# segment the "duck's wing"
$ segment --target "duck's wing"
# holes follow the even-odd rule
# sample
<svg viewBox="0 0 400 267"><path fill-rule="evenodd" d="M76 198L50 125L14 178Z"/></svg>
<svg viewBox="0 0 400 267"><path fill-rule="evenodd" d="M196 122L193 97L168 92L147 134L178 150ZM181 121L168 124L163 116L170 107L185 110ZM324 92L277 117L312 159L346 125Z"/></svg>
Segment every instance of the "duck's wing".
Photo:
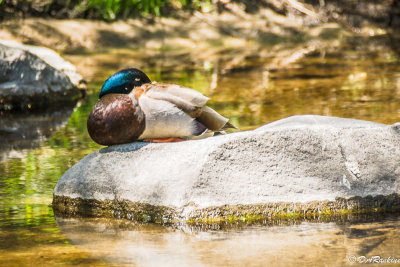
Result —
<svg viewBox="0 0 400 267"><path fill-rule="evenodd" d="M171 84L153 82L153 83L142 86L144 88L144 92L149 98L167 101L175 105L182 110L190 115L191 117L196 118L200 115L201 111L201 107L203 107L209 99L209 98L197 91L189 88L177 85Z"/></svg>
<svg viewBox="0 0 400 267"><path fill-rule="evenodd" d="M204 125L178 107L172 102L165 100L151 98L145 94L142 94L138 100L140 107L145 116L145 130L138 139L143 139L164 138L171 137L190 138L193 136L198 136L203 134L207 129Z"/></svg>
<svg viewBox="0 0 400 267"><path fill-rule="evenodd" d="M213 131L220 131L226 129L225 127L227 124L232 125L228 122L229 120L230 119L224 117L217 112L213 109L207 106L203 106L200 116L196 119L204 125L209 129Z"/></svg>
<svg viewBox="0 0 400 267"><path fill-rule="evenodd" d="M159 83L154 82L154 83L143 85L144 92L149 98L167 101L173 104L193 118L195 118L206 127L210 130L215 131L220 131L229 128L236 128L228 122L229 119L224 117L211 108L205 105L209 98L197 91L189 88L173 84Z"/></svg>

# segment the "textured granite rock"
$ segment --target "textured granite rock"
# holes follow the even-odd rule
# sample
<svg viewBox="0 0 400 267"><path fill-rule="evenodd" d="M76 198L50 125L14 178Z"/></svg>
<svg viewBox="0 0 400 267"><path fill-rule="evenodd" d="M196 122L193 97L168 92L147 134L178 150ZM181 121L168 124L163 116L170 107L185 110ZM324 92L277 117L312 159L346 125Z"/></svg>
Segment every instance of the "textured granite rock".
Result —
<svg viewBox="0 0 400 267"><path fill-rule="evenodd" d="M58 105L62 103L67 103L76 102L82 95L78 87L82 80L78 74L74 75L70 65L61 59L55 52L45 48L37 48L29 46L24 46L2 41L0 44L0 69L2 70L0 74L0 110L17 110L46 108L52 105ZM47 63L52 62L58 69ZM76 83L71 82L71 77ZM33 54L28 50L35 51ZM70 73L70 76L63 72ZM47 58L44 60L40 57ZM64 70L62 66L65 66Z"/></svg>
<svg viewBox="0 0 400 267"><path fill-rule="evenodd" d="M152 144L140 142L103 148L87 156L70 169L59 179L54 192L54 203L63 203L68 206L66 199L94 200L98 203L111 201L148 204L157 207L164 207L179 215L192 214L197 210L228 205L254 205L283 202L290 203L309 203L313 201L334 201L338 198L363 197L381 195L386 196L400 194L400 125L386 125L365 121L332 117L306 115L286 118L266 125L254 130L213 137L201 140L162 144ZM64 207L62 212L68 213L68 207Z"/></svg>

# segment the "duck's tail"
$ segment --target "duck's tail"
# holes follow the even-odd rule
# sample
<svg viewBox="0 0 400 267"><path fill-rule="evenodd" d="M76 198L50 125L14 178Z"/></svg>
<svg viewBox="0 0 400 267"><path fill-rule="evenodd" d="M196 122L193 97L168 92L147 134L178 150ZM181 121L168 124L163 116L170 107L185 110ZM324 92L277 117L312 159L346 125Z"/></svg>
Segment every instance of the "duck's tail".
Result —
<svg viewBox="0 0 400 267"><path fill-rule="evenodd" d="M201 115L196 119L200 122L210 130L217 132L231 128L232 128L236 129L237 128L230 123L229 124L229 119L224 117L218 113L213 109L207 106L204 106L203 105Z"/></svg>

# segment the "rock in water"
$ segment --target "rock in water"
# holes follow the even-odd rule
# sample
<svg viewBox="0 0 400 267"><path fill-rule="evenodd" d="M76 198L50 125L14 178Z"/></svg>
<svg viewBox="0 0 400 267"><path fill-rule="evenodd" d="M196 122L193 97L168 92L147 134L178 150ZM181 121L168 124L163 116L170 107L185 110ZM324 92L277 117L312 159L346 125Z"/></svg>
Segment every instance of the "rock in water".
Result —
<svg viewBox="0 0 400 267"><path fill-rule="evenodd" d="M90 154L66 172L58 181L54 193L53 208L60 214L74 214L142 218L146 215L155 218L168 216L185 220L223 217L249 215L262 215L280 212L305 214L349 210L365 211L374 208L392 209L400 206L399 196L400 188L400 128L398 124L392 126L359 120L309 115L286 118L266 125L254 130L218 136L201 140L162 144L138 142L104 148Z"/></svg>
<svg viewBox="0 0 400 267"><path fill-rule="evenodd" d="M37 109L45 108L63 103L75 103L82 95L81 91L73 84L68 76L62 71L58 70L47 63L36 55L24 49L22 45L13 47L6 45L0 43L0 110L14 110ZM47 55L52 58L52 53Z"/></svg>

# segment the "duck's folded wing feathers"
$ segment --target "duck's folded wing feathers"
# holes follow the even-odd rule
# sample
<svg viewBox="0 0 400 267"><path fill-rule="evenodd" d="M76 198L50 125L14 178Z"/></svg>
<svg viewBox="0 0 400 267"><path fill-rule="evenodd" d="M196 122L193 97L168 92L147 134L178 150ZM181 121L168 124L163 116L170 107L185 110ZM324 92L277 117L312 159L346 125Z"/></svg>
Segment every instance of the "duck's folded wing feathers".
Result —
<svg viewBox="0 0 400 267"><path fill-rule="evenodd" d="M145 130L138 139L156 138L175 137L179 137L184 138L200 134L206 130L205 126L203 126L181 109L169 101L154 99L144 95L139 98L139 104L145 116Z"/></svg>
<svg viewBox="0 0 400 267"><path fill-rule="evenodd" d="M236 128L231 124L229 123L227 118L224 117L211 108L205 105L209 98L199 92L192 89L172 84L158 83L154 82L150 84L143 85L146 96L154 99L166 101L173 104L180 109L192 117L197 119L201 123L209 129L213 131L219 131L231 128Z"/></svg>
<svg viewBox="0 0 400 267"><path fill-rule="evenodd" d="M209 98L205 96L199 92L195 90L181 86L172 84L158 83L152 83L146 85L145 89L146 95L152 98L156 99L169 101L186 112L191 113L195 110L204 106L209 99Z"/></svg>
<svg viewBox="0 0 400 267"><path fill-rule="evenodd" d="M196 119L209 129L213 131L218 131L233 127L235 127L228 122L229 119L224 117L217 112L213 109L207 106L203 106L202 109L201 115Z"/></svg>
<svg viewBox="0 0 400 267"><path fill-rule="evenodd" d="M167 101L173 104L193 118L197 118L201 113L201 107L194 105L185 99L173 95L168 93L157 91L150 90L146 95L151 98L153 99Z"/></svg>

